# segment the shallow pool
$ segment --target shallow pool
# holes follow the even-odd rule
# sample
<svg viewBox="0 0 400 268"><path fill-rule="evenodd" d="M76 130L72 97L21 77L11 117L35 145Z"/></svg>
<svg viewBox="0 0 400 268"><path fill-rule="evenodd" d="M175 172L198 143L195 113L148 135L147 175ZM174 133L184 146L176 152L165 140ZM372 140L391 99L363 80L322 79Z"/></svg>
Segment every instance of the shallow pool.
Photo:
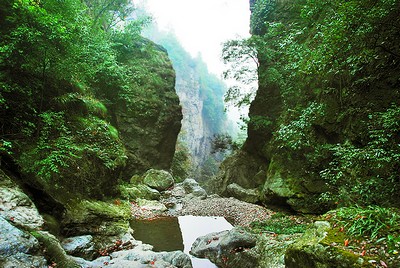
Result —
<svg viewBox="0 0 400 268"><path fill-rule="evenodd" d="M171 251L180 250L188 254L194 241L199 237L210 233L233 229L233 227L224 217L211 217L189 216L181 216L179 217L165 217L152 220L136 220L131 222L131 226L134 231L134 238L148 244L153 245L153 250L158 252L163 251ZM193 268L215 268L216 266L207 259L200 259L190 255L192 259Z"/></svg>

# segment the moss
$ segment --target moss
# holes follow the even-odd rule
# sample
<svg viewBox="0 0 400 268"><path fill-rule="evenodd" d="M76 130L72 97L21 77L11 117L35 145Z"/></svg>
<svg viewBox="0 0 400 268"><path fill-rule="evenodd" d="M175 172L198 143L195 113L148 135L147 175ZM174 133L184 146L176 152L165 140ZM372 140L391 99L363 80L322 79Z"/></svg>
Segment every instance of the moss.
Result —
<svg viewBox="0 0 400 268"><path fill-rule="evenodd" d="M346 239L346 235L337 228L330 228L328 223L324 222L320 222L312 227L294 244L290 246L285 256L287 267L313 267L317 268L344 267L372 267L367 258L359 256L360 255L344 248L344 242Z"/></svg>
<svg viewBox="0 0 400 268"><path fill-rule="evenodd" d="M75 202L69 205L62 221L62 229L64 234L69 236L80 235L87 235L87 234L108 236L119 235L127 233L129 228L129 221L131 218L130 204L126 201L122 201L117 199L106 202L102 201L84 200L79 202Z"/></svg>
<svg viewBox="0 0 400 268"><path fill-rule="evenodd" d="M85 220L88 214L96 215L103 218L110 219L123 219L128 220L131 218L130 207L129 203L125 201L119 201L117 199L111 202L100 201L84 200L68 206L68 213L75 219L80 221Z"/></svg>
<svg viewBox="0 0 400 268"><path fill-rule="evenodd" d="M342 245L346 239L346 236L344 232L339 230L341 229L338 227L329 229L325 237L320 243L328 246L334 244Z"/></svg>
<svg viewBox="0 0 400 268"><path fill-rule="evenodd" d="M59 235L60 233L60 224L58 220L53 216L48 214L42 214L43 220L44 218L45 226L44 224L45 229L49 231L51 234L55 235Z"/></svg>
<svg viewBox="0 0 400 268"><path fill-rule="evenodd" d="M41 243L45 250L47 257L47 259L57 264L57 267L70 268L80 268L81 266L76 263L71 257L66 254L65 250L61 247L60 243L57 238L50 234L42 231L30 233Z"/></svg>
<svg viewBox="0 0 400 268"><path fill-rule="evenodd" d="M135 200L138 198L142 198L152 200L159 200L160 198L160 193L156 190L149 187L147 185L141 184L133 185L135 184L122 184L118 186L122 197L128 200Z"/></svg>

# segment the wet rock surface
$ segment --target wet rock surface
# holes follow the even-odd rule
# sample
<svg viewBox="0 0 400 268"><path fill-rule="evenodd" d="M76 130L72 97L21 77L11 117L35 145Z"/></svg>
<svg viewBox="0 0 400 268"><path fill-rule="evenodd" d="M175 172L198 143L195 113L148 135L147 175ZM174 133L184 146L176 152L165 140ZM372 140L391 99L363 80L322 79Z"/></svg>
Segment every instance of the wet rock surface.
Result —
<svg viewBox="0 0 400 268"><path fill-rule="evenodd" d="M9 187L0 187L0 216L6 219L10 219L14 224L19 226L23 228L36 229L40 228L44 223L43 219L37 210L34 204L25 193L24 193L17 187L13 188Z"/></svg>
<svg viewBox="0 0 400 268"><path fill-rule="evenodd" d="M39 249L39 243L37 239L28 233L19 229L1 217L0 218L0 267L44 267L47 262L43 256L35 256Z"/></svg>
<svg viewBox="0 0 400 268"><path fill-rule="evenodd" d="M198 238L193 244L191 250L191 254L197 257L203 258L207 258L220 267L257 267L259 257L255 251L250 249L255 247L257 241L257 237L239 228L235 228L231 230L209 234Z"/></svg>

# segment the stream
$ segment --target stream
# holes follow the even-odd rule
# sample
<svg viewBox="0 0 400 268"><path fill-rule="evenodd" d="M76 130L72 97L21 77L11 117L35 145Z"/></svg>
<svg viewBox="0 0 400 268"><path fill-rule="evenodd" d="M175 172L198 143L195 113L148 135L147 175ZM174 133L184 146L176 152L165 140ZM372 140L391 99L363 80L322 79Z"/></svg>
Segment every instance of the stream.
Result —
<svg viewBox="0 0 400 268"><path fill-rule="evenodd" d="M135 220L131 222L131 226L134 231L134 238L148 244L153 245L153 250L157 252L166 251L171 251L180 250L186 253L191 257L193 268L216 268L217 266L212 263L207 259L196 258L189 253L192 245L198 237L214 232L218 232L231 229L234 227L223 217L210 217L194 216L186 215L188 216L170 217L165 217L148 220Z"/></svg>

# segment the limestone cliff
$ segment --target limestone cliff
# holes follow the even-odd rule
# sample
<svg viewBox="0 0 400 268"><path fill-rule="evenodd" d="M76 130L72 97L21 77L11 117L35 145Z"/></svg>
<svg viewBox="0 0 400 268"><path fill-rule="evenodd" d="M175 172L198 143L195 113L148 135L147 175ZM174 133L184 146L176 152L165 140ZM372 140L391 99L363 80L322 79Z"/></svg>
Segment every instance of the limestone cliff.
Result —
<svg viewBox="0 0 400 268"><path fill-rule="evenodd" d="M191 175L196 177L201 180L202 179L204 169L207 169L207 161L211 159L215 160L211 153L212 149L212 141L215 135L221 133L229 133L229 123L224 111L223 95L226 89L225 84L213 74L209 72L205 63L200 56L194 58L184 49L175 36L171 33L162 32L155 28L149 30L146 34L149 38L162 45L167 49L172 61L176 74L176 90L179 97L182 108L183 117L182 124L182 129L179 136L179 140L187 147L191 157L193 171ZM211 163L212 168L215 168Z"/></svg>

